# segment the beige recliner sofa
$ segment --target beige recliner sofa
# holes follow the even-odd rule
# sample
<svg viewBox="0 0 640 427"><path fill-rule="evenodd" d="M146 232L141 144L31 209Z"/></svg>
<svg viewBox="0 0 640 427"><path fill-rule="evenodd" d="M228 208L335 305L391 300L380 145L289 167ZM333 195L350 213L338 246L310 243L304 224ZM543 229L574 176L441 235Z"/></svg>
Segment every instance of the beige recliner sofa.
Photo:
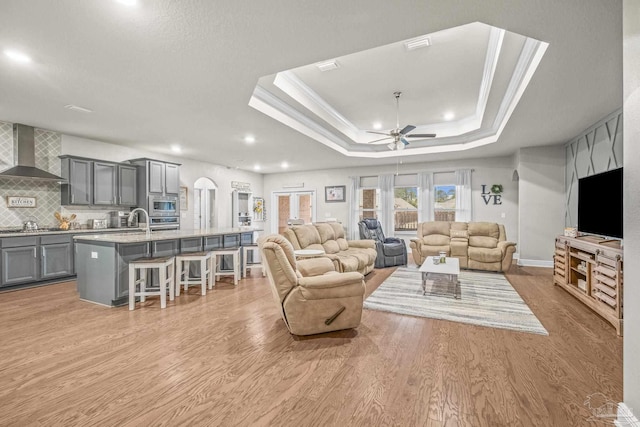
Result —
<svg viewBox="0 0 640 427"><path fill-rule="evenodd" d="M321 223L293 226L284 230L283 235L293 246L295 250L306 249L314 249L323 250L328 258L334 262L336 271L343 272L356 271L365 275L373 270L377 253L374 240L346 240L344 228L341 223Z"/></svg>
<svg viewBox="0 0 640 427"><path fill-rule="evenodd" d="M258 242L273 296L280 310L281 315L289 331L296 335L308 335L357 327L360 323L365 289L363 275L356 272L340 273L336 272L332 260L322 257L296 261L291 243L278 234L262 237Z"/></svg>
<svg viewBox="0 0 640 427"><path fill-rule="evenodd" d="M501 224L486 222L457 222L433 221L418 224L417 239L412 239L410 245L415 262L420 266L427 257L438 255L440 251L446 252L447 256L458 258L462 268L501 272L506 271L510 268L515 250L515 243L507 241L505 227Z"/></svg>

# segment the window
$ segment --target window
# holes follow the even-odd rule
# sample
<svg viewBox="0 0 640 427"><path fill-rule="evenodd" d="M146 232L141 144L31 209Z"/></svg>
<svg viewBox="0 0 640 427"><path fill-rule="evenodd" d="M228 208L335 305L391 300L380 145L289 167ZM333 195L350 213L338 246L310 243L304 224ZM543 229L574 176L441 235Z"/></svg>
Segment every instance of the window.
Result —
<svg viewBox="0 0 640 427"><path fill-rule="evenodd" d="M435 221L455 221L456 205L456 186L452 184L447 184L443 185L434 185L434 217Z"/></svg>
<svg viewBox="0 0 640 427"><path fill-rule="evenodd" d="M361 188L359 192L359 201L358 205L359 209L359 220L362 220L364 218L379 218L380 202L380 191L375 188Z"/></svg>
<svg viewBox="0 0 640 427"><path fill-rule="evenodd" d="M418 196L417 187L396 187L394 190L394 231L413 231L417 230L418 216Z"/></svg>

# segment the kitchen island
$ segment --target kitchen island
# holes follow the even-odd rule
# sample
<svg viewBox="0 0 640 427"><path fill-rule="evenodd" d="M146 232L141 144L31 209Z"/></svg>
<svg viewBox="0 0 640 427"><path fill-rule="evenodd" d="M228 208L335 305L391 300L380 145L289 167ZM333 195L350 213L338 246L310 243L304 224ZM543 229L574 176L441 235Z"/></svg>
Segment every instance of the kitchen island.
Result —
<svg viewBox="0 0 640 427"><path fill-rule="evenodd" d="M128 300L128 265L131 261L145 257L157 257L174 256L181 253L186 253L238 247L254 243L254 233L262 229L251 227L239 227L237 228L218 228L145 232L137 233L109 233L74 237L76 249L75 255L78 291L82 300L109 306L117 306L126 304Z"/></svg>

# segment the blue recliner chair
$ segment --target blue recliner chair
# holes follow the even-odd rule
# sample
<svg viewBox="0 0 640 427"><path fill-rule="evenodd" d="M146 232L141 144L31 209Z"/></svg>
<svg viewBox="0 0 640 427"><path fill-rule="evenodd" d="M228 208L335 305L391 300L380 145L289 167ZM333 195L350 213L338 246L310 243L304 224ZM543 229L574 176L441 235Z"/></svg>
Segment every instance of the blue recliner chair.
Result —
<svg viewBox="0 0 640 427"><path fill-rule="evenodd" d="M375 262L375 268L382 268L403 265L407 265L407 251L405 242L401 239L393 237L385 238L379 221L375 218L365 218L358 223L361 239L371 239L376 241L376 246L377 256Z"/></svg>

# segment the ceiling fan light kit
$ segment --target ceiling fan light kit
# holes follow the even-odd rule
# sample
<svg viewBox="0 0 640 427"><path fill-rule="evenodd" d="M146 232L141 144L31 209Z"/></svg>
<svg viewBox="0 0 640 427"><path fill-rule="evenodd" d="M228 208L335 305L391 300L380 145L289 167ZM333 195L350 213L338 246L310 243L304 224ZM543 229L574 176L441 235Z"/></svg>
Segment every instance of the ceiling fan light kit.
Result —
<svg viewBox="0 0 640 427"><path fill-rule="evenodd" d="M413 125L406 125L404 128L400 129L399 113L399 99L402 93L403 92L397 91L393 93L396 99L396 128L388 132L370 131L366 132L369 133L381 135L385 135L384 138L369 141L369 144L374 143L392 138L394 141L386 145L391 150L402 150L410 143L404 138L432 138L436 137L436 134L408 134L417 127Z"/></svg>

